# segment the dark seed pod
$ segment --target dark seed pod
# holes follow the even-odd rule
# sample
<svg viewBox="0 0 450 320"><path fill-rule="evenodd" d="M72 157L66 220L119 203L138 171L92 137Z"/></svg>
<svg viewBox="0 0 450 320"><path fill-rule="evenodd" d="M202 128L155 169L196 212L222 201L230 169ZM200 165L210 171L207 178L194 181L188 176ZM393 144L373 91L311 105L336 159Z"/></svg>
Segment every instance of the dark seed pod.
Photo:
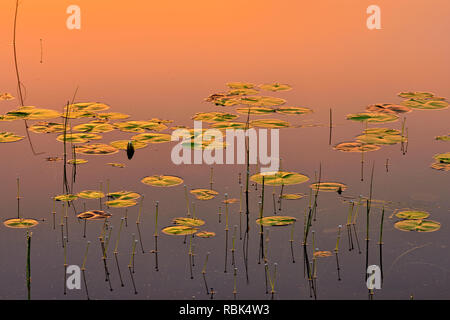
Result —
<svg viewBox="0 0 450 320"><path fill-rule="evenodd" d="M131 160L135 152L135 149L131 141L129 141L127 145L127 156L129 160Z"/></svg>

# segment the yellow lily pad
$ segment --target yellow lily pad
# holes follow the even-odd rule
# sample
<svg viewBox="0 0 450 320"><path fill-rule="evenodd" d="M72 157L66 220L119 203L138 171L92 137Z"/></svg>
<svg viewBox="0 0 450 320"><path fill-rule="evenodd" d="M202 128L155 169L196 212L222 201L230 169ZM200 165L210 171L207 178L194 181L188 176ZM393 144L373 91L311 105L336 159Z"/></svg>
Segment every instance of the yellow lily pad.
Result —
<svg viewBox="0 0 450 320"><path fill-rule="evenodd" d="M128 142L129 144L130 140L120 140L111 142L109 144L115 148L122 150L127 150ZM137 149L144 148L148 146L148 144L142 141L132 140L131 141L131 142L134 148Z"/></svg>
<svg viewBox="0 0 450 320"><path fill-rule="evenodd" d="M4 225L9 228L18 228L22 229L25 228L29 228L37 226L39 223L37 220L29 218L11 218L13 219L8 219L4 221Z"/></svg>
<svg viewBox="0 0 450 320"><path fill-rule="evenodd" d="M288 122L277 119L257 119L259 120L254 120L250 121L250 124L255 127L272 128L283 128L290 127L290 123Z"/></svg>
<svg viewBox="0 0 450 320"><path fill-rule="evenodd" d="M173 224L186 226L191 227L196 227L201 226L205 224L205 221L200 219L196 219L183 217L177 217L179 218L174 218L172 221Z"/></svg>
<svg viewBox="0 0 450 320"><path fill-rule="evenodd" d="M64 142L64 139L66 142L77 143L84 143L88 142L92 140L98 140L102 139L102 136L97 134L87 133L67 133L65 137L63 136L65 135L60 135L55 139L60 142Z"/></svg>
<svg viewBox="0 0 450 320"><path fill-rule="evenodd" d="M172 226L162 229L162 232L168 235L186 235L195 234L198 230L199 229L190 227L186 226L180 225L178 226Z"/></svg>
<svg viewBox="0 0 450 320"><path fill-rule="evenodd" d="M366 121L370 123L380 123L393 122L398 120L398 115L390 113L364 112L363 113L349 114L347 116L347 120L360 121Z"/></svg>
<svg viewBox="0 0 450 320"><path fill-rule="evenodd" d="M89 155L108 155L113 154L118 152L118 149L106 144L97 143L95 144L90 144L78 146L75 146L75 150L77 154L78 153Z"/></svg>
<svg viewBox="0 0 450 320"><path fill-rule="evenodd" d="M105 202L105 204L109 207L117 208L121 208L134 206L138 203L132 200L122 200L118 199L120 200L113 200Z"/></svg>
<svg viewBox="0 0 450 320"><path fill-rule="evenodd" d="M175 176L157 175L152 175L154 176L149 176L142 179L141 182L148 185L159 187L171 187L179 185L183 183L183 179L180 178Z"/></svg>
<svg viewBox="0 0 450 320"><path fill-rule="evenodd" d="M276 215L278 216L274 216L264 217L256 220L257 223L263 226L285 226L290 225L296 222L296 218L288 216L280 216Z"/></svg>
<svg viewBox="0 0 450 320"><path fill-rule="evenodd" d="M264 184L267 185L277 186L286 185L291 185L303 183L309 180L307 176L294 172L277 171L279 172L269 172L256 174L250 177L251 181L255 182L262 185L263 175L264 177Z"/></svg>
<svg viewBox="0 0 450 320"><path fill-rule="evenodd" d="M395 216L401 219L426 219L430 215L428 212L415 210L403 210L401 211L396 213Z"/></svg>
<svg viewBox="0 0 450 320"><path fill-rule="evenodd" d="M278 113L287 114L305 114L314 112L312 110L312 109L304 107L280 107L276 109L277 114Z"/></svg>
<svg viewBox="0 0 450 320"><path fill-rule="evenodd" d="M339 190L343 191L347 189L347 187L345 184L334 182L321 182L319 183L314 183L310 185L310 188L316 191L319 190L319 191L332 192L336 192Z"/></svg>
<svg viewBox="0 0 450 320"><path fill-rule="evenodd" d="M366 152L375 151L381 148L380 147L380 146L373 144L366 144L359 142L346 142L338 144L333 149L345 152Z"/></svg>
<svg viewBox="0 0 450 320"><path fill-rule="evenodd" d="M22 136L20 136L10 132L0 132L0 143L6 143L19 141L24 139L24 137Z"/></svg>
<svg viewBox="0 0 450 320"><path fill-rule="evenodd" d="M161 143L170 142L171 140L171 135L167 134L155 133L142 133L144 134L139 134L131 137L131 139L136 141L148 143Z"/></svg>
<svg viewBox="0 0 450 320"><path fill-rule="evenodd" d="M108 123L106 123L102 121L94 121L87 123L78 125L74 127L73 126L73 131L77 131L87 133L99 133L110 132L114 130L115 128L114 126Z"/></svg>
<svg viewBox="0 0 450 320"><path fill-rule="evenodd" d="M439 230L441 225L439 222L434 221L430 220L412 219L409 219L407 220L402 220L395 223L394 226L397 229L403 231L407 231L428 232L433 232Z"/></svg>
<svg viewBox="0 0 450 320"><path fill-rule="evenodd" d="M196 237L205 238L210 238L216 236L216 233L212 232L205 231L201 231L195 234Z"/></svg>
<svg viewBox="0 0 450 320"><path fill-rule="evenodd" d="M208 200L213 199L216 195L220 194L218 192L213 190L207 189L194 189L189 192L194 195L195 195L196 198L200 200Z"/></svg>
<svg viewBox="0 0 450 320"><path fill-rule="evenodd" d="M261 88L261 89L275 92L282 91L288 91L292 89L293 88L289 85L287 84L274 83L270 84L263 84L258 86Z"/></svg>
<svg viewBox="0 0 450 320"><path fill-rule="evenodd" d="M105 197L105 195L102 191L94 190L85 190L80 192L76 195L80 198L87 199L99 199Z"/></svg>
<svg viewBox="0 0 450 320"><path fill-rule="evenodd" d="M64 124L60 123L46 122L39 122L29 127L29 130L36 133L59 133L64 132ZM66 130L70 130L69 126Z"/></svg>

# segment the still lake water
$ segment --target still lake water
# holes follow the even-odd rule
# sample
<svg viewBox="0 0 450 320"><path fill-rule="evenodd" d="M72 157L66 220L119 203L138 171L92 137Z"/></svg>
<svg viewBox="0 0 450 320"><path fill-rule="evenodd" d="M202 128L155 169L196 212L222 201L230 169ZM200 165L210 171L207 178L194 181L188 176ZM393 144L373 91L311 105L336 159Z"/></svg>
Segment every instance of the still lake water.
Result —
<svg viewBox="0 0 450 320"><path fill-rule="evenodd" d="M407 114L408 150L403 155L399 143L365 154L365 180L360 179L360 154L335 151L332 145L353 139L365 128L361 123L345 120L348 113L363 112L366 106L376 103L401 103L397 93L404 91L429 91L449 99L450 44L444 37L450 30L448 1L434 1L431 6L424 1L377 1L382 11L382 30L370 31L365 27L367 1L322 1L312 4L301 4L296 1L230 1L225 4L207 1L184 3L150 4L140 0L126 6L108 1L78 1L82 14L82 29L70 32L65 26L67 4L46 0L39 4L24 0L19 7L17 49L22 80L26 87L26 105L61 110L78 86L77 102L98 101L111 105L111 111L128 113L131 120L174 119L173 125L193 126L192 116L197 112L225 111L235 114L235 107L218 107L204 101L208 95L226 90L226 82L246 81L258 84L278 81L293 86L291 91L266 94L287 99L287 106L306 106L315 112L305 115L275 115L280 119L304 127L280 129L280 155L283 169L308 175L312 180L302 184L284 187L284 192L307 194L321 163L323 180L340 182L349 186L342 196L368 195L370 168L375 165L373 199L387 201L383 238L383 289L375 291L375 299L436 299L448 299L450 201L448 172L430 169L434 154L449 152L448 142L436 141L435 136L448 134L450 110L415 110ZM205 229L218 235L210 239L195 238L194 279L190 279L188 249L182 238L160 234L158 239L159 271L154 271L154 255L137 249L135 264L136 296L127 269L139 206L129 208L128 225L120 236L119 257L125 287L121 288L113 258L108 260L113 291L109 290L105 277L98 238L103 222L87 223L87 237L83 238L83 225L69 209L69 240L67 250L67 264L82 265L87 240L92 242L85 267L91 299L193 299L207 299L201 272L206 253L210 252L207 270L208 286L214 288L216 299L233 299L233 277L230 251L228 255L228 272L224 273L224 215L219 225L217 212L226 192L230 198L239 198L238 174L245 176L245 165L215 165L213 188L220 193L214 200L195 201L197 216L206 221ZM5 219L16 216L16 177L21 178L22 216L46 220L33 229L31 260L33 299L86 299L85 290L70 290L64 295L64 257L59 228L52 229L52 197L62 192L62 162L48 162L44 158L62 155L62 143L56 141L54 134L30 133L35 149L46 154L33 156L26 140L1 145L1 217ZM90 162L79 166L74 192L96 188L110 180L110 191L129 190L145 195L140 227L144 251L153 250L154 202L160 201L159 227L169 226L172 218L186 215L183 185L171 188L156 188L140 183L144 176L164 174L182 177L188 188L208 188L210 167L206 165L174 165L169 156L174 143L164 143L138 150L130 162L123 151L110 156L81 156ZM309 201L306 197L298 200L282 200L282 214L298 218L294 232L294 250L296 263L292 263L290 247L290 227L270 228L268 254L270 267L278 263L275 299L311 299L307 281L303 276L302 249L303 215ZM317 299L367 299L365 280L365 217L361 209L357 227L361 252L348 250L347 235L343 227L339 257L342 280L338 282L335 257L319 258L317 273ZM237 287L239 299L267 299L263 264L258 264L259 230L257 223L260 188L250 187L250 234L247 285L240 239L236 243ZM27 293L25 275L26 252L25 231L3 228L0 234L0 253L2 257L0 299L25 299ZM320 192L318 198L317 220L313 224L317 249L334 251L338 226L346 224L348 207L337 193ZM16 96L16 84L11 44L14 2L1 3L0 92L9 92ZM441 229L432 233L403 232L394 228L393 212L401 207L430 211L430 219L441 222ZM371 212L369 264L380 264L377 244L381 209L375 206ZM124 209L110 209L112 230L110 257ZM23 121L0 122L1 130L25 135ZM103 134L103 143L128 138L133 134L115 131ZM230 204L230 226L239 224L239 203ZM0 115L17 108L19 101L0 101ZM333 136L329 146L328 116L330 107L333 111ZM401 121L368 126L401 129ZM124 162L126 169L109 167L105 162ZM98 200L86 200L87 209L98 209ZM43 63L40 63L40 39L43 39ZM270 200L264 214L271 215L273 211ZM267 187L266 195L270 199L273 188ZM79 213L84 201L76 200ZM272 118L276 116L251 116L255 118ZM385 168L387 157L390 165L388 173ZM251 166L251 174L256 173L256 166Z"/></svg>

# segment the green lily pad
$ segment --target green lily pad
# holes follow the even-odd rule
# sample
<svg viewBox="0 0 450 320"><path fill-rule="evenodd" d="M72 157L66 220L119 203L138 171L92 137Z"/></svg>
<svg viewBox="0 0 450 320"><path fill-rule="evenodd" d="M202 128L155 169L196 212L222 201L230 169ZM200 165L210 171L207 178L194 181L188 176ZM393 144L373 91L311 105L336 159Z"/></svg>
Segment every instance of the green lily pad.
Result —
<svg viewBox="0 0 450 320"><path fill-rule="evenodd" d="M159 187L171 187L179 185L183 183L183 179L180 178L175 176L157 175L152 175L154 176L149 176L142 179L141 182L148 185Z"/></svg>
<svg viewBox="0 0 450 320"><path fill-rule="evenodd" d="M10 132L0 132L0 143L6 143L19 141L23 139L25 138L22 136L20 136Z"/></svg>
<svg viewBox="0 0 450 320"><path fill-rule="evenodd" d="M196 227L201 226L205 224L205 221L201 220L202 219L197 219L182 217L177 217L179 218L174 218L172 221L173 224L186 226L191 227Z"/></svg>
<svg viewBox="0 0 450 320"><path fill-rule="evenodd" d="M130 115L117 112L111 112L107 113L97 113L95 116L96 118L106 120L121 120L126 119L130 117Z"/></svg>
<svg viewBox="0 0 450 320"><path fill-rule="evenodd" d="M450 164L450 152L445 153L439 154L434 155L434 159L438 161L440 163Z"/></svg>
<svg viewBox="0 0 450 320"><path fill-rule="evenodd" d="M264 184L267 185L277 186L286 185L291 185L303 183L309 180L307 176L294 172L277 171L279 172L269 172L256 174L250 177L251 181L255 182L262 185L263 175L264 177Z"/></svg>
<svg viewBox="0 0 450 320"><path fill-rule="evenodd" d="M200 200L208 200L213 199L216 195L220 194L218 192L213 190L207 189L194 189L189 192L194 195L195 195L196 198Z"/></svg>
<svg viewBox="0 0 450 320"><path fill-rule="evenodd" d="M231 82L226 84L229 88L234 89L250 89L255 87L255 85L251 83L239 82Z"/></svg>
<svg viewBox="0 0 450 320"><path fill-rule="evenodd" d="M433 98L434 96L434 94L429 92L402 92L397 95L400 97L410 99L416 99L414 98L422 99L426 99Z"/></svg>
<svg viewBox="0 0 450 320"><path fill-rule="evenodd" d="M199 229L190 227L186 226L180 225L178 226L172 226L162 229L162 232L168 235L186 235L195 234L198 230Z"/></svg>
<svg viewBox="0 0 450 320"><path fill-rule="evenodd" d="M410 108L417 109L431 110L444 109L448 108L449 105L448 102L440 100L436 100L416 99L412 99L401 102L401 104Z"/></svg>
<svg viewBox="0 0 450 320"><path fill-rule="evenodd" d="M168 128L166 125L159 121L154 121L151 120L147 121L129 121L116 123L115 125L118 130L125 132L129 132L142 133L146 131L147 130L160 131L164 130Z"/></svg>
<svg viewBox="0 0 450 320"><path fill-rule="evenodd" d="M219 122L212 124L211 127L217 129L245 129L247 128L247 124L242 122ZM249 128L253 127L249 125Z"/></svg>
<svg viewBox="0 0 450 320"><path fill-rule="evenodd" d="M64 195L59 195L54 197L55 200L57 201L61 201L68 202L73 201L77 199L78 199L78 197L77 195L69 194L62 194Z"/></svg>
<svg viewBox="0 0 450 320"><path fill-rule="evenodd" d="M37 226L39 223L37 220L29 218L11 218L13 219L8 219L4 221L4 225L9 228L18 228L22 229L25 228L29 228Z"/></svg>
<svg viewBox="0 0 450 320"><path fill-rule="evenodd" d="M365 112L363 113L351 114L347 115L347 120L358 121L366 121L372 123L381 123L392 122L397 121L399 117L395 114L387 113Z"/></svg>
<svg viewBox="0 0 450 320"><path fill-rule="evenodd" d="M202 129L204 130L190 130L191 134L191 138L183 142L182 145L185 148L190 148L196 150L207 150L222 149L226 147L226 142L220 141L215 137L216 130L208 130ZM223 122L218 123L227 125L229 123Z"/></svg>
<svg viewBox="0 0 450 320"><path fill-rule="evenodd" d="M257 119L259 120L254 120L250 121L250 124L255 127L272 128L283 128L290 127L290 123L288 122L277 119Z"/></svg>
<svg viewBox="0 0 450 320"><path fill-rule="evenodd" d="M333 149L345 152L366 152L375 151L381 148L380 147L380 146L373 144L366 144L359 142L346 142L338 144Z"/></svg>
<svg viewBox="0 0 450 320"><path fill-rule="evenodd" d="M85 190L80 192L76 195L80 198L87 199L99 199L105 197L105 195L102 191L94 190Z"/></svg>
<svg viewBox="0 0 450 320"><path fill-rule="evenodd" d="M73 134L68 133L67 132L65 138L64 135L59 135L56 139L57 141L62 142L67 141L65 142L78 143L84 143L88 142L92 140L98 140L102 139L102 136L97 134L87 133L71 133Z"/></svg>
<svg viewBox="0 0 450 320"><path fill-rule="evenodd" d="M132 144L135 149L137 149L144 148L148 146L148 144L142 141L132 140L120 140L111 142L109 144L115 148L122 150L127 150L128 143L131 141Z"/></svg>
<svg viewBox="0 0 450 320"><path fill-rule="evenodd" d="M397 215L395 216L401 219L426 219L430 215L429 213L424 211L410 210L401 210L403 211L398 212L394 215Z"/></svg>
<svg viewBox="0 0 450 320"><path fill-rule="evenodd" d="M296 222L296 218L288 216L271 216L267 217L264 217L256 220L257 223L263 226L285 226L290 225Z"/></svg>
<svg viewBox="0 0 450 320"><path fill-rule="evenodd" d="M280 91L287 91L292 89L292 87L286 84L274 83L270 84L265 84L259 85L260 88L264 90L273 91L275 92Z"/></svg>
<svg viewBox="0 0 450 320"><path fill-rule="evenodd" d="M135 200L141 197L141 195L135 192L131 191L118 191L116 192L109 193L107 194L108 198L110 198L116 200Z"/></svg>
<svg viewBox="0 0 450 320"><path fill-rule="evenodd" d="M270 114L275 112L277 110L272 108L266 107L241 107L236 109L236 112L240 114L249 115L247 114L256 115Z"/></svg>
<svg viewBox="0 0 450 320"><path fill-rule="evenodd" d="M24 107L19 107L18 109L7 112L6 116L11 116L15 117L19 119L30 120L39 120L52 119L61 117L60 113L54 110L37 108L34 106L22 106Z"/></svg>
<svg viewBox="0 0 450 320"><path fill-rule="evenodd" d="M347 187L345 184L334 182L321 182L319 183L314 183L310 185L310 188L316 191L319 189L319 191L330 192L336 192L339 190L343 191L347 189Z"/></svg>
<svg viewBox="0 0 450 320"><path fill-rule="evenodd" d="M196 113L192 118L193 120L209 122L219 122L228 121L236 119L239 116L234 114L229 113L217 112L211 112L207 113Z"/></svg>
<svg viewBox="0 0 450 320"><path fill-rule="evenodd" d="M109 213L104 211L98 210L91 210L79 214L78 213L77 218L85 220L101 220L110 218L112 215Z"/></svg>
<svg viewBox="0 0 450 320"><path fill-rule="evenodd" d="M29 130L36 133L59 133L64 132L64 124L60 123L46 122L39 122L29 127ZM68 131L71 128L67 128Z"/></svg>
<svg viewBox="0 0 450 320"><path fill-rule="evenodd" d="M171 140L171 135L167 134L155 133L142 133L144 134L139 134L131 137L131 139L136 141L148 143L161 143L170 142Z"/></svg>
<svg viewBox="0 0 450 320"><path fill-rule="evenodd" d="M394 144L407 141L406 137L402 137L400 131L394 129L382 128L371 128L364 130L364 135L357 136L356 139L358 141L367 144Z"/></svg>
<svg viewBox="0 0 450 320"><path fill-rule="evenodd" d="M205 231L201 231L195 234L196 237L205 238L210 238L216 236L216 233L212 232Z"/></svg>
<svg viewBox="0 0 450 320"><path fill-rule="evenodd" d="M446 135L440 136L435 137L436 140L445 141L450 141L450 134Z"/></svg>
<svg viewBox="0 0 450 320"><path fill-rule="evenodd" d="M266 107L278 106L283 104L287 101L285 100L280 98L263 96L250 96L246 97L242 97L239 101L241 104L253 106Z"/></svg>
<svg viewBox="0 0 450 320"><path fill-rule="evenodd" d="M298 114L296 115L311 113L313 112L312 109L304 107L280 107L276 109L277 114L278 113L291 115L294 114Z"/></svg>
<svg viewBox="0 0 450 320"><path fill-rule="evenodd" d="M114 130L115 128L114 126L108 123L106 123L102 121L93 121L91 122L79 125L73 127L73 131L77 131L87 133L99 133L110 132Z"/></svg>
<svg viewBox="0 0 450 320"><path fill-rule="evenodd" d="M108 155L113 154L118 152L118 149L106 144L97 143L95 144L90 144L78 146L75 146L75 150L77 154L78 153L89 155Z"/></svg>
<svg viewBox="0 0 450 320"><path fill-rule="evenodd" d="M254 89L248 88L240 88L238 89L233 89L228 91L228 95L231 96L248 95L254 95L258 93L258 91Z"/></svg>
<svg viewBox="0 0 450 320"><path fill-rule="evenodd" d="M434 221L430 220L413 219L411 220L402 220L395 223L394 226L397 229L403 231L407 231L428 232L433 232L439 230L441 226L439 222Z"/></svg>
<svg viewBox="0 0 450 320"><path fill-rule="evenodd" d="M111 200L104 203L109 207L117 208L121 208L134 206L138 203L132 200Z"/></svg>

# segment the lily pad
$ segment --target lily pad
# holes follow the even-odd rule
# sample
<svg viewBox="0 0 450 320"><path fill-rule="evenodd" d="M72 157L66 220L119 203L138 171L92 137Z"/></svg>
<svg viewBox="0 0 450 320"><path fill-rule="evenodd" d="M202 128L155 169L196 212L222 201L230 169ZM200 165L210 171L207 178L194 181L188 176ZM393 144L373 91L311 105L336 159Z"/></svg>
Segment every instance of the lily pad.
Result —
<svg viewBox="0 0 450 320"><path fill-rule="evenodd" d="M291 115L294 114L298 114L296 115L311 113L313 112L312 109L304 107L280 107L276 109L277 114L278 113Z"/></svg>
<svg viewBox="0 0 450 320"><path fill-rule="evenodd" d="M243 122L219 122L212 124L211 127L217 129L245 129L247 128L247 124ZM249 125L249 128L253 127Z"/></svg>
<svg viewBox="0 0 450 320"><path fill-rule="evenodd" d="M275 112L277 110L272 108L266 107L240 107L242 108L237 108L236 111L237 113L246 115L250 114L253 115L257 115L270 114Z"/></svg>
<svg viewBox="0 0 450 320"><path fill-rule="evenodd" d="M109 165L113 167L121 168L125 168L125 164L121 163L113 163L111 162L106 164Z"/></svg>
<svg viewBox="0 0 450 320"><path fill-rule="evenodd" d="M115 128L112 124L106 123L102 121L94 121L87 123L83 124L73 127L73 131L76 131L88 133L99 133L110 132L114 130Z"/></svg>
<svg viewBox="0 0 450 320"><path fill-rule="evenodd" d="M94 190L85 190L80 192L76 195L80 198L87 199L99 199L105 197L105 195L102 191Z"/></svg>
<svg viewBox="0 0 450 320"><path fill-rule="evenodd" d="M131 137L131 139L136 141L148 143L161 143L170 142L172 137L168 134L154 133L144 133L142 134L136 135Z"/></svg>
<svg viewBox="0 0 450 320"><path fill-rule="evenodd" d="M1 100L5 101L14 99L14 95L13 97L10 93L0 93L0 100Z"/></svg>
<svg viewBox="0 0 450 320"><path fill-rule="evenodd" d="M283 128L290 127L290 123L288 122L277 119L260 119L258 120L254 120L250 121L250 124L255 127L272 128Z"/></svg>
<svg viewBox="0 0 450 320"><path fill-rule="evenodd" d="M216 195L220 194L218 192L213 190L207 189L194 189L189 192L194 195L195 195L196 198L200 200L208 200L213 199Z"/></svg>
<svg viewBox="0 0 450 320"><path fill-rule="evenodd" d="M152 175L154 176L148 176L141 180L142 183L153 186L160 187L171 187L179 185L183 183L183 179L180 178L175 176L157 175Z"/></svg>
<svg viewBox="0 0 450 320"><path fill-rule="evenodd" d="M450 152L446 152L448 153L436 154L434 157L435 160L440 163L450 164Z"/></svg>
<svg viewBox="0 0 450 320"><path fill-rule="evenodd" d="M241 104L254 106L265 107L278 106L283 104L287 101L285 100L280 98L263 96L250 96L246 97L242 97L239 101Z"/></svg>
<svg viewBox="0 0 450 320"><path fill-rule="evenodd" d="M345 152L366 152L375 151L381 148L380 147L380 146L373 144L366 144L359 142L344 142L334 146L334 149L337 150Z"/></svg>
<svg viewBox="0 0 450 320"><path fill-rule="evenodd" d="M410 210L406 210L398 212L395 214L397 218L403 219L426 219L430 215L429 213L424 211Z"/></svg>
<svg viewBox="0 0 450 320"><path fill-rule="evenodd" d="M319 258L325 257L329 257L333 255L330 251L315 251L314 253L314 257Z"/></svg>
<svg viewBox="0 0 450 320"><path fill-rule="evenodd" d="M173 224L186 226L191 227L196 227L201 226L205 224L205 221L201 220L202 219L197 219L182 217L177 217L179 218L174 218L172 221Z"/></svg>
<svg viewBox="0 0 450 320"><path fill-rule="evenodd" d="M6 143L19 141L23 139L25 138L22 136L20 136L10 132L0 132L0 143Z"/></svg>
<svg viewBox="0 0 450 320"><path fill-rule="evenodd" d="M151 120L147 121L132 121L120 122L115 124L116 128L124 132L131 132L142 133L146 131L147 130L160 131L164 130L168 128L166 125L159 121L154 121Z"/></svg>
<svg viewBox="0 0 450 320"><path fill-rule="evenodd" d="M109 213L104 211L98 210L90 210L92 211L87 211L79 214L78 213L77 218L85 220L101 220L110 218L112 215Z"/></svg>
<svg viewBox="0 0 450 320"><path fill-rule="evenodd" d="M134 206L138 203L132 200L124 200L118 199L120 200L113 200L105 202L105 204L109 207L117 208L121 208Z"/></svg>
<svg viewBox="0 0 450 320"><path fill-rule="evenodd" d="M255 87L255 85L251 83L239 82L231 82L226 84L228 85L227 86L232 89L250 89Z"/></svg>
<svg viewBox="0 0 450 320"><path fill-rule="evenodd" d="M141 197L141 195L135 192L131 191L119 191L117 192L108 193L107 195L109 199L110 198L116 200L135 200Z"/></svg>
<svg viewBox="0 0 450 320"><path fill-rule="evenodd" d="M273 83L271 84L265 84L259 85L260 88L264 90L273 91L275 92L280 91L287 91L292 89L292 87L290 85L277 83Z"/></svg>
<svg viewBox="0 0 450 320"><path fill-rule="evenodd" d="M277 186L286 185L291 185L303 183L309 180L307 176L294 172L277 171L279 172L271 172L261 173L251 176L250 180L259 184L262 184L263 177L264 175L264 184L267 185Z"/></svg>
<svg viewBox="0 0 450 320"><path fill-rule="evenodd" d="M120 140L111 142L109 144L115 148L122 150L127 150L128 142L129 144L130 140ZM137 149L144 148L148 146L148 144L142 141L132 140L131 141L131 142L134 148Z"/></svg>
<svg viewBox="0 0 450 320"><path fill-rule="evenodd" d="M440 136L435 137L436 140L445 141L450 141L450 134L446 135Z"/></svg>
<svg viewBox="0 0 450 320"><path fill-rule="evenodd" d="M230 96L226 93L216 93L218 94L213 94L209 96L209 97L205 99L206 101L211 102L218 106L223 106L223 107L236 105L240 103L239 96L240 95L236 95Z"/></svg>
<svg viewBox="0 0 450 320"><path fill-rule="evenodd" d="M4 221L4 225L9 228L21 228L21 229L25 228L29 228L37 226L39 223L37 220L29 218L11 218L13 219L8 219Z"/></svg>
<svg viewBox="0 0 450 320"><path fill-rule="evenodd" d="M211 112L207 113L196 113L192 118L193 120L209 122L221 122L228 121L236 119L239 116L234 114L229 113L217 112Z"/></svg>
<svg viewBox="0 0 450 320"><path fill-rule="evenodd" d="M434 93L426 92L401 92L397 95L400 97L410 99L414 98L423 99L428 99L434 97Z"/></svg>
<svg viewBox="0 0 450 320"><path fill-rule="evenodd" d="M113 154L118 152L118 149L106 144L97 143L95 144L90 144L78 146L75 146L75 150L77 154L78 153L89 155L108 155Z"/></svg>
<svg viewBox="0 0 450 320"><path fill-rule="evenodd" d="M316 191L319 189L319 191L330 192L336 192L339 190L343 191L347 189L347 187L345 184L334 182L321 182L319 183L314 183L310 185L310 188Z"/></svg>
<svg viewBox="0 0 450 320"><path fill-rule="evenodd" d="M440 109L445 109L449 106L448 102L440 100L436 100L416 99L410 99L402 102L400 104L414 109L435 110Z"/></svg>
<svg viewBox="0 0 450 320"><path fill-rule="evenodd" d="M370 113L374 112L387 113L395 114L396 113L406 113L411 112L411 108L407 107L407 106L391 104L373 104L375 105L370 105L366 107L366 111Z"/></svg>
<svg viewBox="0 0 450 320"><path fill-rule="evenodd" d="M283 226L290 225L296 222L296 218L288 216L271 216L267 217L263 217L262 219L257 219L256 222L261 225L264 226Z"/></svg>
<svg viewBox="0 0 450 320"><path fill-rule="evenodd" d="M97 118L107 120L121 120L126 119L130 117L130 115L117 112L111 112L107 113L98 113L94 116Z"/></svg>
<svg viewBox="0 0 450 320"><path fill-rule="evenodd" d="M67 133L65 137L63 136L65 135L59 135L56 139L57 141L64 142L64 141L74 143L84 143L88 142L92 140L98 140L102 139L102 136L97 134L87 133Z"/></svg>
<svg viewBox="0 0 450 320"><path fill-rule="evenodd" d="M233 89L228 91L228 95L232 96L247 95L254 95L258 93L258 91L254 89L248 88L240 88L238 89Z"/></svg>
<svg viewBox="0 0 450 320"><path fill-rule="evenodd" d="M212 232L205 231L201 231L195 234L196 237L205 238L210 238L216 236L216 233Z"/></svg>
<svg viewBox="0 0 450 320"><path fill-rule="evenodd" d="M186 235L195 234L198 230L199 229L190 227L186 226L180 225L178 226L172 226L162 229L162 232L168 235Z"/></svg>
<svg viewBox="0 0 450 320"><path fill-rule="evenodd" d="M76 165L80 164L84 164L88 162L88 160L82 159L71 159L67 161L67 163L72 164L76 164Z"/></svg>
<svg viewBox="0 0 450 320"><path fill-rule="evenodd" d="M29 130L36 133L59 133L64 132L64 124L60 123L46 122L39 122L29 127ZM69 126L66 130L70 130Z"/></svg>
<svg viewBox="0 0 450 320"><path fill-rule="evenodd" d="M303 198L305 195L306 194L298 193L291 193L293 194L288 193L284 193L283 195L282 193L282 199L291 200L295 200Z"/></svg>
<svg viewBox="0 0 450 320"><path fill-rule="evenodd" d="M77 199L78 199L78 197L77 195L69 194L62 194L64 195L59 195L54 197L55 200L57 201L61 201L68 202L73 201Z"/></svg>
<svg viewBox="0 0 450 320"><path fill-rule="evenodd" d="M394 226L397 229L403 231L407 231L428 232L432 232L436 231L440 229L440 223L435 221L430 220L412 219L410 220L402 220L395 223Z"/></svg>
<svg viewBox="0 0 450 320"><path fill-rule="evenodd" d="M371 128L364 131L365 134L356 137L357 141L367 144L377 144L375 145L384 144L394 144L407 141L406 137L402 137L400 131L394 129L382 128Z"/></svg>
<svg viewBox="0 0 450 320"><path fill-rule="evenodd" d="M18 109L7 112L6 116L10 116L18 118L16 119L33 120L39 120L52 119L61 117L60 113L54 110L37 108L34 106L22 106L24 107L19 107Z"/></svg>
<svg viewBox="0 0 450 320"><path fill-rule="evenodd" d="M432 164L431 163L431 168L438 170L445 171L450 171L450 164L446 163L441 163L437 162Z"/></svg>
<svg viewBox="0 0 450 320"><path fill-rule="evenodd" d="M360 122L366 121L372 123L381 123L392 122L397 121L399 117L395 114L388 113L366 112L362 113L352 114L347 115L347 120L358 121L362 121Z"/></svg>

